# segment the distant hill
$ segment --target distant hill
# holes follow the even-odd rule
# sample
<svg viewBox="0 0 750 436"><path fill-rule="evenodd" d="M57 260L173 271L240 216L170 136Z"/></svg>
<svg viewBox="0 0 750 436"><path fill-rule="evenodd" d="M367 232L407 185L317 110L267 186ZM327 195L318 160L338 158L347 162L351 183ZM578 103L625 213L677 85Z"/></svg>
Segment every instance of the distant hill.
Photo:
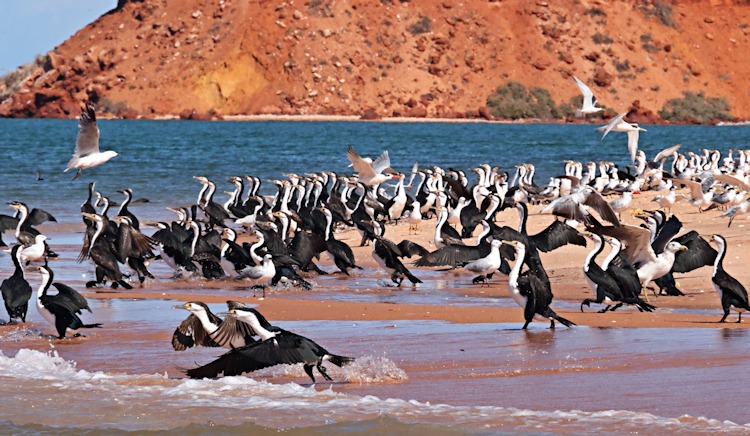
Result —
<svg viewBox="0 0 750 436"><path fill-rule="evenodd" d="M153 117L171 115L198 118L239 114L364 115L370 118L399 116L422 117L491 117L486 100L495 89L511 81L547 90L556 104L566 103L579 94L570 74L589 84L601 103L616 113L636 107L632 117L640 122L655 121L666 100L682 97L685 91L726 99L733 117L750 120L750 74L749 49L750 1L622 1L420 0L310 0L306 1L226 0L120 0L118 7L90 24L25 70L0 81L0 94L7 97L0 105L0 116L77 117L83 102L92 99L101 111L124 117Z"/></svg>

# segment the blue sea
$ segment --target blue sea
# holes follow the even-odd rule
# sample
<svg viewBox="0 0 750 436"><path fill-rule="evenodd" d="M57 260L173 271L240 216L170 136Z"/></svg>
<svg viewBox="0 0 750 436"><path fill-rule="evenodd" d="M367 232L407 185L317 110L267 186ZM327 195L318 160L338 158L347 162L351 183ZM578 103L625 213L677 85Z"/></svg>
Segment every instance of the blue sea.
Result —
<svg viewBox="0 0 750 436"><path fill-rule="evenodd" d="M116 202L123 198L116 190L131 188L135 198L146 198L151 202L144 210L155 219L173 217L164 208L194 204L201 185L192 176L206 176L217 183L216 202L223 202L227 197L223 192L233 188L226 178L236 175L255 175L263 180L263 193L272 194L276 188L268 180L282 178L290 172L301 174L323 170L349 173L346 146L351 145L363 156L377 157L384 149L389 152L393 169L408 173L415 161L422 167L437 166L467 170L482 163L498 166L512 174L517 164L532 163L537 167L536 184L546 184L549 177L562 173L565 159L584 161L607 159L623 167L629 163L626 134L612 132L603 141L593 125L464 123L311 122L204 122L128 120L99 120L101 150L116 150L120 155L105 165L84 171L78 180L71 182L73 172L63 173L74 147L77 131L77 120L0 119L0 154L3 158L3 174L0 180L0 201L22 201L47 210L63 221L79 221L79 206L86 199L88 182L96 181L98 190ZM660 150L676 144L683 144L681 151L701 152L703 148L727 149L746 146L750 133L750 126L644 126L648 131L641 134L640 146L650 158ZM44 180L37 182L37 171Z"/></svg>
<svg viewBox="0 0 750 436"><path fill-rule="evenodd" d="M0 434L113 435L154 432L162 434L448 434L750 434L750 413L744 405L742 386L750 368L748 329L699 328L633 329L579 327L552 331L539 323L522 332L519 324L454 324L438 320L346 321L290 321L277 324L310 337L337 353L358 356L354 366L328 369L336 382L311 385L300 367L274 367L245 376L210 380L185 380L177 369L209 362L222 351L204 348L176 354L169 345L170 334L187 313L171 309L174 293L191 300L209 294L229 297L250 292L231 283L174 282L166 266L155 263L151 270L158 277L141 290L149 299L89 299L94 314L84 313L84 321L105 324L85 338L59 342L50 338L51 329L31 307L27 325L0 327ZM60 224L44 227L52 232L52 246L62 257L50 263L57 279L80 289L94 268L75 262L82 239L80 204L86 199L88 182L117 202L124 197L116 191L131 187L135 198L149 199L130 208L141 220L170 220L175 216L165 208L194 204L201 186L192 176L205 175L218 184L216 202L223 202L232 186L227 177L248 174L264 180L263 194L274 194L272 179L324 170L349 173L346 149L350 144L363 156L375 157L387 149L394 169L408 173L413 164L467 170L485 162L513 173L515 164L534 163L537 185L562 172L564 160L610 160L623 167L629 164L626 135L612 132L603 140L595 125L467 123L311 122L216 122L99 120L102 150L113 149L121 155L71 181L73 173L62 173L75 146L77 120L0 120L0 150L4 169L0 178L0 213L5 202L17 200L53 213ZM423 271L426 285L415 290L393 291L378 288L373 269L350 278L318 278L314 291L289 290L269 297L387 303L395 305L513 305L495 286L479 296L463 295L453 273ZM749 126L645 126L640 145L649 157L679 142L683 152L748 147ZM8 255L0 254L0 280L13 270ZM557 309L577 311L577 304L555 300ZM34 290L40 283L37 275L27 273Z"/></svg>

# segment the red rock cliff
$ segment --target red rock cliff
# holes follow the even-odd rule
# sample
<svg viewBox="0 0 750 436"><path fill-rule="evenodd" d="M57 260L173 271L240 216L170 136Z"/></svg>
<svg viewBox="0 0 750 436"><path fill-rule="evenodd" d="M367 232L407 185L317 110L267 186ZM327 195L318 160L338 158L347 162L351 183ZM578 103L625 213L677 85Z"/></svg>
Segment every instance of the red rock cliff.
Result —
<svg viewBox="0 0 750 436"><path fill-rule="evenodd" d="M121 0L118 8L99 18L50 52L46 64L31 74L16 93L0 105L0 116L76 117L84 100L93 99L101 109L124 116L265 114L317 114L437 117L479 116L490 92L510 80L547 89L559 104L579 93L569 75L574 74L590 84L601 103L619 112L629 109L637 99L639 113L657 112L668 99L682 96L683 90L704 91L707 96L727 97L733 116L750 119L750 64L747 60L750 6L747 1L591 1L579 0L543 1L319 0L300 1L204 0Z"/></svg>

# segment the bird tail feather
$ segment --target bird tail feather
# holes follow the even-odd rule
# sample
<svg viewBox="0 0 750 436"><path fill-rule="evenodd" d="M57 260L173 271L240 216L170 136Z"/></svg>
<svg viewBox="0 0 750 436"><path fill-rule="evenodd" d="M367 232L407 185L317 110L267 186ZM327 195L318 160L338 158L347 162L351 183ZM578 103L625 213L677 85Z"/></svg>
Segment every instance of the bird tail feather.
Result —
<svg viewBox="0 0 750 436"><path fill-rule="evenodd" d="M347 365L355 361L355 358L336 355L328 355L328 359L327 360L336 365L340 367Z"/></svg>

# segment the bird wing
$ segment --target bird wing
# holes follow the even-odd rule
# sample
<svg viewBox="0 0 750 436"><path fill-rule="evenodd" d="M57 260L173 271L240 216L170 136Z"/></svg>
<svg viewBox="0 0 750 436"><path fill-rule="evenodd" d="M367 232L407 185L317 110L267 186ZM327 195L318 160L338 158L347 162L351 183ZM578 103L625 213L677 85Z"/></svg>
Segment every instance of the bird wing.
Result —
<svg viewBox="0 0 750 436"><path fill-rule="evenodd" d="M212 362L204 366L186 371L187 375L192 378L214 378L223 373L224 376L234 376L280 364L308 363L317 362L317 357L314 352L319 346L308 339L292 333L281 331L275 337L231 350Z"/></svg>
<svg viewBox="0 0 750 436"><path fill-rule="evenodd" d="M196 346L211 347L220 347L221 345L212 339L203 327L199 319L194 314L190 314L185 320L181 322L175 330L172 339L172 345L175 351L183 351L188 348ZM221 320L214 315L213 318L219 319L217 324L221 325Z"/></svg>
<svg viewBox="0 0 750 436"><path fill-rule="evenodd" d="M723 184L728 184L739 187L741 189L746 191L750 191L750 186L746 183L738 178L728 174L718 173L714 175L714 179L719 182Z"/></svg>
<svg viewBox="0 0 750 436"><path fill-rule="evenodd" d="M675 183L688 187L690 189L692 198L697 199L702 197L703 193L702 189L701 184L692 180L673 179Z"/></svg>
<svg viewBox="0 0 750 436"><path fill-rule="evenodd" d="M361 158L353 148L352 146L348 146L347 154L348 160L352 163L353 169L359 174L360 178L371 178L375 176L375 173L372 166ZM385 152L386 158L387 160L387 152ZM377 159L379 160L383 155ZM389 160L388 161L388 165L390 165Z"/></svg>
<svg viewBox="0 0 750 436"><path fill-rule="evenodd" d="M245 342L249 344L255 342L254 338L257 334L250 325L239 320L235 317L227 316L221 323L216 331L212 334L213 340L221 346L224 346L232 342L235 338L240 337L244 338Z"/></svg>
<svg viewBox="0 0 750 436"><path fill-rule="evenodd" d="M652 162L657 162L662 159L665 159L669 157L681 147L681 144L676 144L678 145L675 145L660 151L652 160Z"/></svg>
<svg viewBox="0 0 750 436"><path fill-rule="evenodd" d="M583 96L583 106L586 107L590 106L593 107L596 105L596 99L592 91L588 86L575 76L573 76L579 90Z"/></svg>
<svg viewBox="0 0 750 436"><path fill-rule="evenodd" d="M549 252L565 245L572 244L582 246L586 246L586 240L577 230L561 221L556 220L538 234L530 236L529 238L533 244L542 252Z"/></svg>
<svg viewBox="0 0 750 436"><path fill-rule="evenodd" d="M413 264L418 267L427 266L449 266L456 267L461 266L469 262L479 259L488 255L490 250L490 245L485 243L478 246L446 245L422 257Z"/></svg>
<svg viewBox="0 0 750 436"><path fill-rule="evenodd" d="M650 240L650 231L647 229L630 225L621 225L620 227L606 226L602 226L597 223L592 229L593 232L598 233L619 239L623 243L624 247L622 253L626 260L633 265L636 266L648 261L652 261L656 259L656 255L651 247Z"/></svg>
<svg viewBox="0 0 750 436"><path fill-rule="evenodd" d="M634 162L638 148L639 132L638 130L632 130L627 132L628 140L628 148L631 159L631 162Z"/></svg>
<svg viewBox="0 0 750 436"><path fill-rule="evenodd" d="M680 251L675 254L675 260L672 268L672 272L685 273L704 266L713 265L718 253L711 245L694 230L674 239L677 242L688 247L687 251Z"/></svg>
<svg viewBox="0 0 750 436"><path fill-rule="evenodd" d="M382 174L385 170L390 169L390 159L387 151L383 151L383 152L378 158L374 160L371 167L373 172L376 174ZM393 172L392 168L390 172Z"/></svg>
<svg viewBox="0 0 750 436"><path fill-rule="evenodd" d="M622 113L612 118L609 123L605 126L602 138L601 137L602 141L607 135L624 117L627 113Z"/></svg>
<svg viewBox="0 0 750 436"><path fill-rule="evenodd" d="M0 215L0 233L10 229L14 229L17 227L19 220L18 218L7 215Z"/></svg>
<svg viewBox="0 0 750 436"><path fill-rule="evenodd" d="M398 243L397 245L399 249L401 257L406 257L410 258L414 255L424 256L429 252L421 245L406 239Z"/></svg>
<svg viewBox="0 0 750 436"><path fill-rule="evenodd" d="M583 200L583 204L591 207L605 220L611 223L617 227L620 223L616 213L603 197L597 192L592 190ZM574 217L572 218L578 220L578 219Z"/></svg>
<svg viewBox="0 0 750 436"><path fill-rule="evenodd" d="M76 145L73 157L82 157L90 154L99 152L99 138L100 134L97 124L94 105L88 104L82 113L79 122L79 131L76 141Z"/></svg>
<svg viewBox="0 0 750 436"><path fill-rule="evenodd" d="M657 255L663 252L668 243L678 234L682 227L681 221L673 214L661 227L658 232L651 245L654 252Z"/></svg>
<svg viewBox="0 0 750 436"><path fill-rule="evenodd" d="M62 283L56 282L52 284L58 291L57 295L53 296L55 304L65 307L68 311L79 313L84 310L92 311L88 305L86 298L74 289Z"/></svg>
<svg viewBox="0 0 750 436"><path fill-rule="evenodd" d="M29 214L27 219L27 223L33 226L41 224L48 221L53 222L57 222L56 218L48 212L37 208L33 208Z"/></svg>
<svg viewBox="0 0 750 436"><path fill-rule="evenodd" d="M748 295L745 287L737 280L723 270L718 270L712 279L715 284L721 287L725 295L722 298L722 300L730 295L736 298L742 302L744 302L744 306L748 306ZM741 307L738 303L734 305Z"/></svg>

